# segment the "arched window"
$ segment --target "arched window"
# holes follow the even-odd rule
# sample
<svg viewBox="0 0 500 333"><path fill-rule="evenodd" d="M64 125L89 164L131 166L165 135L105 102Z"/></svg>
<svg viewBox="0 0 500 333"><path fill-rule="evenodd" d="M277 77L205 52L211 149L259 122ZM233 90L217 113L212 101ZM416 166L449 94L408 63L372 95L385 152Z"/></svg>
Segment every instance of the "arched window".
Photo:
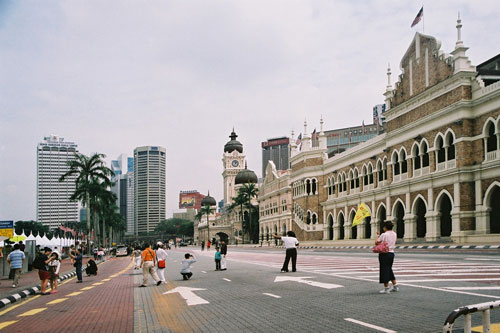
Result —
<svg viewBox="0 0 500 333"><path fill-rule="evenodd" d="M355 182L353 172L351 169L349 173L350 184L350 188L351 190L354 189L355 186Z"/></svg>
<svg viewBox="0 0 500 333"><path fill-rule="evenodd" d="M452 133L448 133L446 140L447 156L447 161L455 159L455 151L454 138Z"/></svg>
<svg viewBox="0 0 500 333"><path fill-rule="evenodd" d="M360 184L359 176L358 171L356 168L354 172L355 188L359 188Z"/></svg>
<svg viewBox="0 0 500 333"><path fill-rule="evenodd" d="M440 163L445 162L446 156L446 154L442 137L440 136L439 136L436 142L436 147L435 149L437 153L437 159L438 163Z"/></svg>
<svg viewBox="0 0 500 333"><path fill-rule="evenodd" d="M347 190L347 182L345 173L343 173L342 176L342 180L343 192L346 192Z"/></svg>
<svg viewBox="0 0 500 333"><path fill-rule="evenodd" d="M363 180L363 184L364 186L368 185L369 181L369 179L367 171L366 166L363 166L362 172Z"/></svg>
<svg viewBox="0 0 500 333"><path fill-rule="evenodd" d="M306 182L306 194L309 195L310 195L311 191L311 183L309 179L307 179Z"/></svg>
<svg viewBox="0 0 500 333"><path fill-rule="evenodd" d="M380 182L382 182L384 179L384 174L382 164L383 163L379 160L377 163L378 180Z"/></svg>
<svg viewBox="0 0 500 333"><path fill-rule="evenodd" d="M337 178L337 183L338 181L339 187L338 192L341 193L343 192L342 178L343 177L339 174Z"/></svg>
<svg viewBox="0 0 500 333"><path fill-rule="evenodd" d="M421 159L419 146L416 143L413 148L412 154L414 163L414 169L417 170L421 168Z"/></svg>
<svg viewBox="0 0 500 333"><path fill-rule="evenodd" d="M402 173L407 173L407 166L406 153L404 149L402 149L400 153L401 172Z"/></svg>
<svg viewBox="0 0 500 333"><path fill-rule="evenodd" d="M306 222L307 224L311 224L311 213L309 210L307 213L307 218Z"/></svg>
<svg viewBox="0 0 500 333"><path fill-rule="evenodd" d="M316 179L312 179L312 189L311 194L314 194L312 195L316 194L317 183Z"/></svg>
<svg viewBox="0 0 500 333"><path fill-rule="evenodd" d="M494 123L490 121L487 125L486 134L486 152L496 151L498 148L498 142L497 137L495 133L495 127Z"/></svg>
<svg viewBox="0 0 500 333"><path fill-rule="evenodd" d="M429 156L427 143L424 141L423 140L421 149L422 161L422 167L428 167L429 165Z"/></svg>
<svg viewBox="0 0 500 333"><path fill-rule="evenodd" d="M328 178L327 181L328 195L330 196L332 194L331 189L331 178Z"/></svg>
<svg viewBox="0 0 500 333"><path fill-rule="evenodd" d="M373 184L374 183L373 168L371 162L368 167L368 182L369 184Z"/></svg>
<svg viewBox="0 0 500 333"><path fill-rule="evenodd" d="M312 215L312 224L316 224L317 222L317 215L318 214L314 213Z"/></svg>
<svg viewBox="0 0 500 333"><path fill-rule="evenodd" d="M399 157L397 152L395 151L393 154L392 163L393 165L394 175L398 175L400 174L400 170Z"/></svg>
<svg viewBox="0 0 500 333"><path fill-rule="evenodd" d="M331 189L331 193L332 195L335 194L335 179L333 175L331 178L331 185L330 183Z"/></svg>

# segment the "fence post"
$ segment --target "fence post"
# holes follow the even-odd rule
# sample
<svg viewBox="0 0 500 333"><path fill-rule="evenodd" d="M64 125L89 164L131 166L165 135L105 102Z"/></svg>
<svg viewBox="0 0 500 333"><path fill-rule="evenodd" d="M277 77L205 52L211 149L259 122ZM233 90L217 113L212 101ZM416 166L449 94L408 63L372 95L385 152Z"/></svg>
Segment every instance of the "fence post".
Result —
<svg viewBox="0 0 500 333"><path fill-rule="evenodd" d="M464 315L464 333L471 333L471 317L472 317L470 313Z"/></svg>
<svg viewBox="0 0 500 333"><path fill-rule="evenodd" d="M487 309L483 311L482 315L483 333L490 333L490 309Z"/></svg>

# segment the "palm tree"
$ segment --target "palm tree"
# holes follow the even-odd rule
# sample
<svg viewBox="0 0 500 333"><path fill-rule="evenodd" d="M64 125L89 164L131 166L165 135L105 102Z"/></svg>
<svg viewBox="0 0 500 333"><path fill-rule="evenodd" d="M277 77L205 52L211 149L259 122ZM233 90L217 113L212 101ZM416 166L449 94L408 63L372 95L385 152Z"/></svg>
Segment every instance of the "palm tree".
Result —
<svg viewBox="0 0 500 333"><path fill-rule="evenodd" d="M210 207L212 206L206 205L202 207L200 211L202 217L205 213L207 217L207 231L208 237L207 235L208 240L210 240L209 227L209 215L215 212L215 208Z"/></svg>
<svg viewBox="0 0 500 333"><path fill-rule="evenodd" d="M228 212L232 212L237 208L241 209L239 211L241 223L242 229L242 244L244 244L244 237L245 231L243 217L243 205L247 204L247 200L245 197L242 193L238 191L238 195L237 196L232 198L233 203L228 207Z"/></svg>
<svg viewBox="0 0 500 333"><path fill-rule="evenodd" d="M102 182L107 186L111 186L110 177L114 174L105 164L103 160L106 156L103 154L95 153L89 157L80 153L75 153L75 159L68 161L69 170L59 178L61 182L71 177L75 177L76 190L70 199L75 200L82 201L82 206L86 209L87 223L87 245L88 253L91 254L90 241L90 233L91 229L90 222L90 186L93 181L97 180Z"/></svg>
<svg viewBox="0 0 500 333"><path fill-rule="evenodd" d="M245 183L238 191L238 193L242 195L246 200L245 204L249 209L249 227L250 239L252 243L253 241L252 226L252 212L255 208L252 204L251 202L253 198L256 198L258 193L258 189L254 183Z"/></svg>

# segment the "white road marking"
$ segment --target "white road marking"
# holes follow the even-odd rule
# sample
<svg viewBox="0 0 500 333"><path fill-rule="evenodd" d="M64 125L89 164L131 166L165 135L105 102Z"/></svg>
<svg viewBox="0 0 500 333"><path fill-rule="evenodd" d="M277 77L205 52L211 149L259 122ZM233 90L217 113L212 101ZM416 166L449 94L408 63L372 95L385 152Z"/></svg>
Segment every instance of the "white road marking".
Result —
<svg viewBox="0 0 500 333"><path fill-rule="evenodd" d="M201 272L206 274L208 272L204 271L201 271Z"/></svg>
<svg viewBox="0 0 500 333"><path fill-rule="evenodd" d="M343 287L342 285L328 283L324 283L315 281L305 280L313 277L304 277L282 276L277 276L274 282L282 282L291 281L306 284L313 286L327 289L331 289Z"/></svg>
<svg viewBox="0 0 500 333"><path fill-rule="evenodd" d="M231 280L226 278L223 278L223 280L230 282L231 282Z"/></svg>
<svg viewBox="0 0 500 333"><path fill-rule="evenodd" d="M181 297L185 299L188 306L203 304L209 304L209 302L202 298L196 295L193 291L205 290L207 289L201 288L181 287L177 287L164 293L162 294L168 294L179 293Z"/></svg>
<svg viewBox="0 0 500 333"><path fill-rule="evenodd" d="M398 282L407 283L412 283L433 282L441 282L462 281L500 281L500 278L459 278L457 279L433 279L413 280L399 280L398 278Z"/></svg>
<svg viewBox="0 0 500 333"><path fill-rule="evenodd" d="M263 295L265 295L276 298L281 298L281 296L276 295L269 293L263 293Z"/></svg>
<svg viewBox="0 0 500 333"><path fill-rule="evenodd" d="M344 318L344 320L360 325L366 327L382 332L389 333L396 333L398 332L393 330L387 329L382 327L367 323L357 320L350 318Z"/></svg>
<svg viewBox="0 0 500 333"><path fill-rule="evenodd" d="M490 287L445 287L446 289L459 290L500 290L500 286L494 286Z"/></svg>
<svg viewBox="0 0 500 333"><path fill-rule="evenodd" d="M500 261L500 259L486 258L466 258L464 260L482 261Z"/></svg>

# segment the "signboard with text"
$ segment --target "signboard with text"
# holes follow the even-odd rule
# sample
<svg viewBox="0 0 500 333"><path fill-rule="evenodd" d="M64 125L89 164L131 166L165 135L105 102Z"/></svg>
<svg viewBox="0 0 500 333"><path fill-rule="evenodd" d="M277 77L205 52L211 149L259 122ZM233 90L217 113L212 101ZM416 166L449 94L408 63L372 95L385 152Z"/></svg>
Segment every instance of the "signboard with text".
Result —
<svg viewBox="0 0 500 333"><path fill-rule="evenodd" d="M0 236L2 236L10 238L14 236L14 221L0 221Z"/></svg>

